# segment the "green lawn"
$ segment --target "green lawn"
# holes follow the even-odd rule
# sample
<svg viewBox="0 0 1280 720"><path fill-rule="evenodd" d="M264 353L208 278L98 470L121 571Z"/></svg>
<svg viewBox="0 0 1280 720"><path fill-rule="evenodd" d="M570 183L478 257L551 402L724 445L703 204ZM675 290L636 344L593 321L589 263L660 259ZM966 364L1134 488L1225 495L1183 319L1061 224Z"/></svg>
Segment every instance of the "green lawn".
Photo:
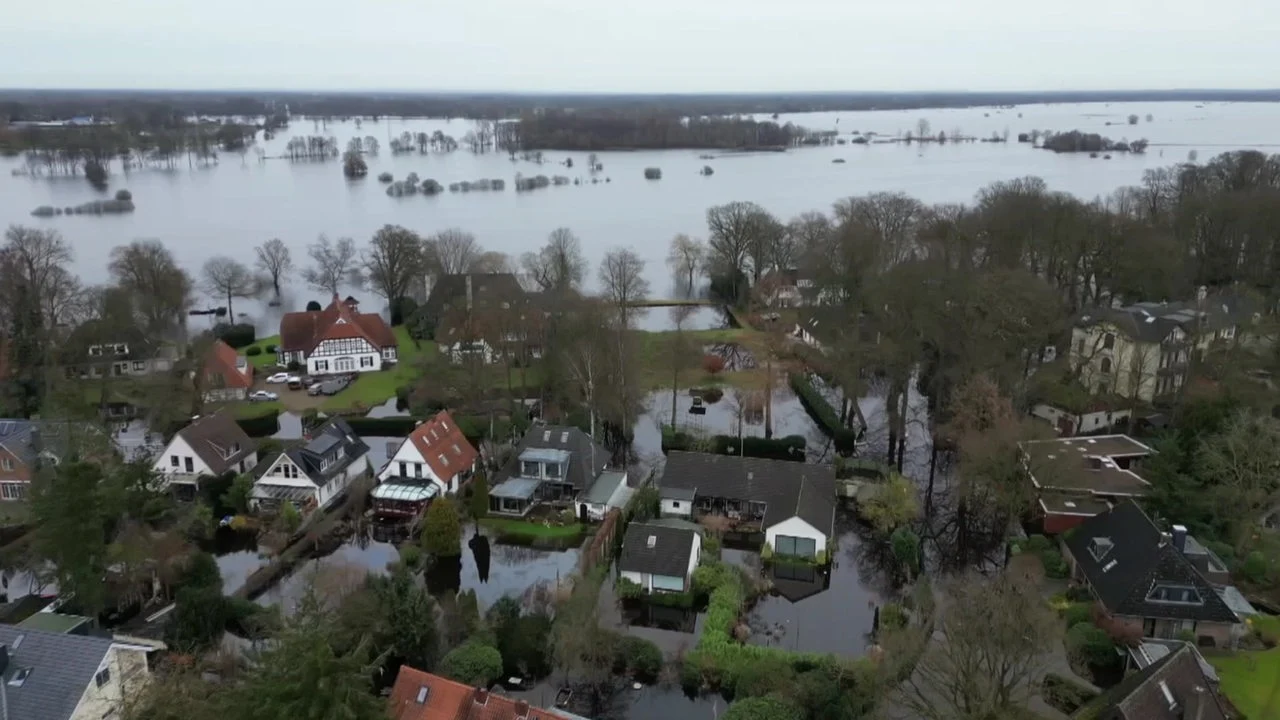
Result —
<svg viewBox="0 0 1280 720"><path fill-rule="evenodd" d="M420 362L437 354L439 348L433 341L425 340L415 343L404 326L398 326L392 329L398 342L398 362L392 370L361 373L350 387L324 401L320 409L330 412L353 409L361 406L368 408L379 405L393 397L399 387L412 384L421 375Z"/></svg>
<svg viewBox="0 0 1280 720"><path fill-rule="evenodd" d="M686 360L681 369L679 383L682 388L716 385L751 386L763 374L757 371L721 372L714 375L707 373L702 366L704 354L702 346L718 343L739 343L752 349L760 362L760 349L752 332L740 329L684 330L689 349ZM638 356L641 362L640 383L643 388L650 390L669 389L673 380L672 355L672 344L676 331L661 331L657 332L637 331L639 347Z"/></svg>
<svg viewBox="0 0 1280 720"><path fill-rule="evenodd" d="M1269 718L1280 717L1280 647L1265 651L1239 652L1230 655L1214 656L1207 658L1217 671L1220 678L1222 690L1230 700L1247 718Z"/></svg>
<svg viewBox="0 0 1280 720"><path fill-rule="evenodd" d="M542 538L557 539L572 537L579 535L583 532L583 524L576 523L560 526L550 526L537 522L505 518L483 518L479 522L482 526L493 529L501 533Z"/></svg>
<svg viewBox="0 0 1280 720"><path fill-rule="evenodd" d="M274 352L267 352L266 346L270 345L275 346L279 344L280 340L280 336L276 335L271 337L261 338L254 343L238 350L239 353L247 355L249 348L258 347L262 353L258 355L246 356L250 363L255 369L270 369L274 370L276 365L276 356Z"/></svg>

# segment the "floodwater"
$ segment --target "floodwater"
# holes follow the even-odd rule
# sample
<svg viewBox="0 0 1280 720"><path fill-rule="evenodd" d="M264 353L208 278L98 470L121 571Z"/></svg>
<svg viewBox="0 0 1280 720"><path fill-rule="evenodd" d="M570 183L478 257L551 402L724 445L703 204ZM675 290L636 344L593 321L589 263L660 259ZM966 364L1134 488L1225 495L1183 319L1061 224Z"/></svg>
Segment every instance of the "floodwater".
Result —
<svg viewBox="0 0 1280 720"><path fill-rule="evenodd" d="M686 330L703 330L727 327L726 313L718 307L706 306L697 306L693 307L656 307L641 311L636 314L635 327L640 330L654 332L676 330L676 313L685 314L681 327Z"/></svg>
<svg viewBox="0 0 1280 720"><path fill-rule="evenodd" d="M716 720L727 710L728 704L719 694L705 694L691 698L683 693L679 687L665 686L644 686L638 689L629 687L621 690L612 697L607 709L601 714L594 716L602 720L669 720L676 718L683 720ZM502 690L502 694L515 698L527 700L533 707L553 707L559 686L549 680L525 691ZM570 711L586 711L585 708L569 707Z"/></svg>
<svg viewBox="0 0 1280 720"><path fill-rule="evenodd" d="M829 576L807 567L771 567L766 573L774 589L758 601L747 618L752 633L748 641L752 644L780 647L797 652L831 653L845 657L865 656L873 627L875 608L890 597L886 579L874 564L867 562L861 539L854 529L852 517L842 511L837 518L837 548ZM757 570L761 567L757 553L725 548L722 552L725 560Z"/></svg>
<svg viewBox="0 0 1280 720"><path fill-rule="evenodd" d="M837 199L877 191L904 191L928 202L970 202L978 189L992 182L1030 175L1043 177L1051 188L1089 199L1138 182L1144 170L1184 161L1193 149L1203 162L1216 153L1235 149L1280 147L1280 103L1164 103L1160 102L797 114L779 117L815 130L838 130L846 140L854 130L895 137L927 119L933 130L982 137L1009 130L1010 143L841 145L701 159L697 150L599 153L604 181L592 185L582 152L545 152L545 162L511 161L505 153L390 154L387 139L400 133L441 130L460 139L472 126L471 121L419 119L332 123L325 127L301 117L272 140L258 142L267 157L281 155L290 135L333 135L343 147L352 137L372 135L381 141L382 153L368 160L369 176L356 182L343 179L340 162L299 162L225 153L214 168L189 167L185 157L174 170L112 170L110 191L130 189L138 210L126 215L35 218L29 213L39 205L66 207L103 197L82 178L10 177L25 165L22 157L0 159L0 220L59 229L76 250L74 268L87 284L104 281L110 248L138 238L161 238L193 273L211 256L228 255L251 263L254 246L276 236L292 247L297 264L305 265L305 246L322 233L365 240L382 224L400 224L426 234L454 226L475 233L484 247L516 257L539 246L551 230L567 225L581 238L590 269L587 287L596 287L596 268L607 249L630 246L644 258L653 296L671 294L674 284L665 263L669 239L677 233L706 236L706 208L735 200L753 200L784 219L808 210L826 210ZM1018 133L1036 130L1097 132L1118 140L1145 137L1152 143L1145 155L1090 159L1086 154L1059 155L1012 141ZM384 171L403 179L410 171L445 184L482 178L506 178L507 190L391 198L375 177ZM584 182L516 194L512 180L515 175L564 175ZM318 294L293 283L281 307L268 309L270 327L282 311L299 308ZM644 167L662 168L662 180L645 180ZM1136 127L1125 124L1130 113L1144 118ZM714 176L699 175L704 164L714 167ZM560 163L574 158L573 169Z"/></svg>

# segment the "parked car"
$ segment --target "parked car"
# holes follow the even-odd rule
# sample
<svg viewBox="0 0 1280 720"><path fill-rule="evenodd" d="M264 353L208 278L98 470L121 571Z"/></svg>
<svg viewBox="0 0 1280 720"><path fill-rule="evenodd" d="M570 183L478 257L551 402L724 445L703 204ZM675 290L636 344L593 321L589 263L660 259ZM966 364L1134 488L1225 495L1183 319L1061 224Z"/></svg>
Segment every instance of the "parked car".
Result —
<svg viewBox="0 0 1280 720"><path fill-rule="evenodd" d="M302 376L301 382L304 387L309 388L318 383L318 381L316 378L309 376Z"/></svg>
<svg viewBox="0 0 1280 720"><path fill-rule="evenodd" d="M303 388L302 378L298 376L290 376L287 380L287 385L290 390L297 390Z"/></svg>
<svg viewBox="0 0 1280 720"><path fill-rule="evenodd" d="M265 381L270 384L276 384L288 382L290 376L287 372L273 374L267 377Z"/></svg>
<svg viewBox="0 0 1280 720"><path fill-rule="evenodd" d="M355 375L343 375L328 378L312 386L308 391L308 395L324 395L329 396L334 395L348 387L354 381Z"/></svg>
<svg viewBox="0 0 1280 720"><path fill-rule="evenodd" d="M251 402L273 401L278 400L278 394L276 393L263 390L252 392L248 397Z"/></svg>

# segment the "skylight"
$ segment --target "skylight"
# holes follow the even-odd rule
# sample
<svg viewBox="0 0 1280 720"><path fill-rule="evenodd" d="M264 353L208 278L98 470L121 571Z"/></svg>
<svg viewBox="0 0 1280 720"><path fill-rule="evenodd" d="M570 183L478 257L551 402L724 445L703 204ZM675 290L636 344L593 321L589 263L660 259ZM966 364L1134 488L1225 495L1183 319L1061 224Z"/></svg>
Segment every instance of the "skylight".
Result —
<svg viewBox="0 0 1280 720"><path fill-rule="evenodd" d="M23 667L15 670L14 674L9 680L7 684L14 687L21 687L29 677L33 669L29 667Z"/></svg>
<svg viewBox="0 0 1280 720"><path fill-rule="evenodd" d="M1091 539L1089 546L1089 551L1095 561L1102 562L1114 546L1111 540L1105 537L1096 537Z"/></svg>

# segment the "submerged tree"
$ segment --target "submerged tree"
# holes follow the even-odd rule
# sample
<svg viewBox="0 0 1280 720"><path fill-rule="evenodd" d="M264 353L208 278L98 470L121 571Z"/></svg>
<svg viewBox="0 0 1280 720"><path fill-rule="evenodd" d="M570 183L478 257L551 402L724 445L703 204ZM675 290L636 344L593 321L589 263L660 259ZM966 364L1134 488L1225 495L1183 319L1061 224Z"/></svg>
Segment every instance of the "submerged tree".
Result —
<svg viewBox="0 0 1280 720"><path fill-rule="evenodd" d="M255 264L258 270L270 278L275 296L279 297L281 293L281 281L293 271L294 267L289 248L280 238L273 238L255 248L256 259Z"/></svg>
<svg viewBox="0 0 1280 720"><path fill-rule="evenodd" d="M226 300L228 319L234 324L233 298L251 298L258 293L258 283L246 266L231 258L224 256L216 256L207 260L202 269L203 283L206 292L215 297Z"/></svg>
<svg viewBox="0 0 1280 720"><path fill-rule="evenodd" d="M334 242L322 234L315 243L308 247L308 254L313 263L303 270L303 278L314 289L336 295L344 283L350 282L357 271L356 263L357 253L354 241L348 237L343 237Z"/></svg>
<svg viewBox="0 0 1280 720"><path fill-rule="evenodd" d="M406 296L410 288L424 275L423 248L422 240L416 233L400 226L386 225L375 233L361 259L365 276L375 292L387 299L389 303L394 303Z"/></svg>

